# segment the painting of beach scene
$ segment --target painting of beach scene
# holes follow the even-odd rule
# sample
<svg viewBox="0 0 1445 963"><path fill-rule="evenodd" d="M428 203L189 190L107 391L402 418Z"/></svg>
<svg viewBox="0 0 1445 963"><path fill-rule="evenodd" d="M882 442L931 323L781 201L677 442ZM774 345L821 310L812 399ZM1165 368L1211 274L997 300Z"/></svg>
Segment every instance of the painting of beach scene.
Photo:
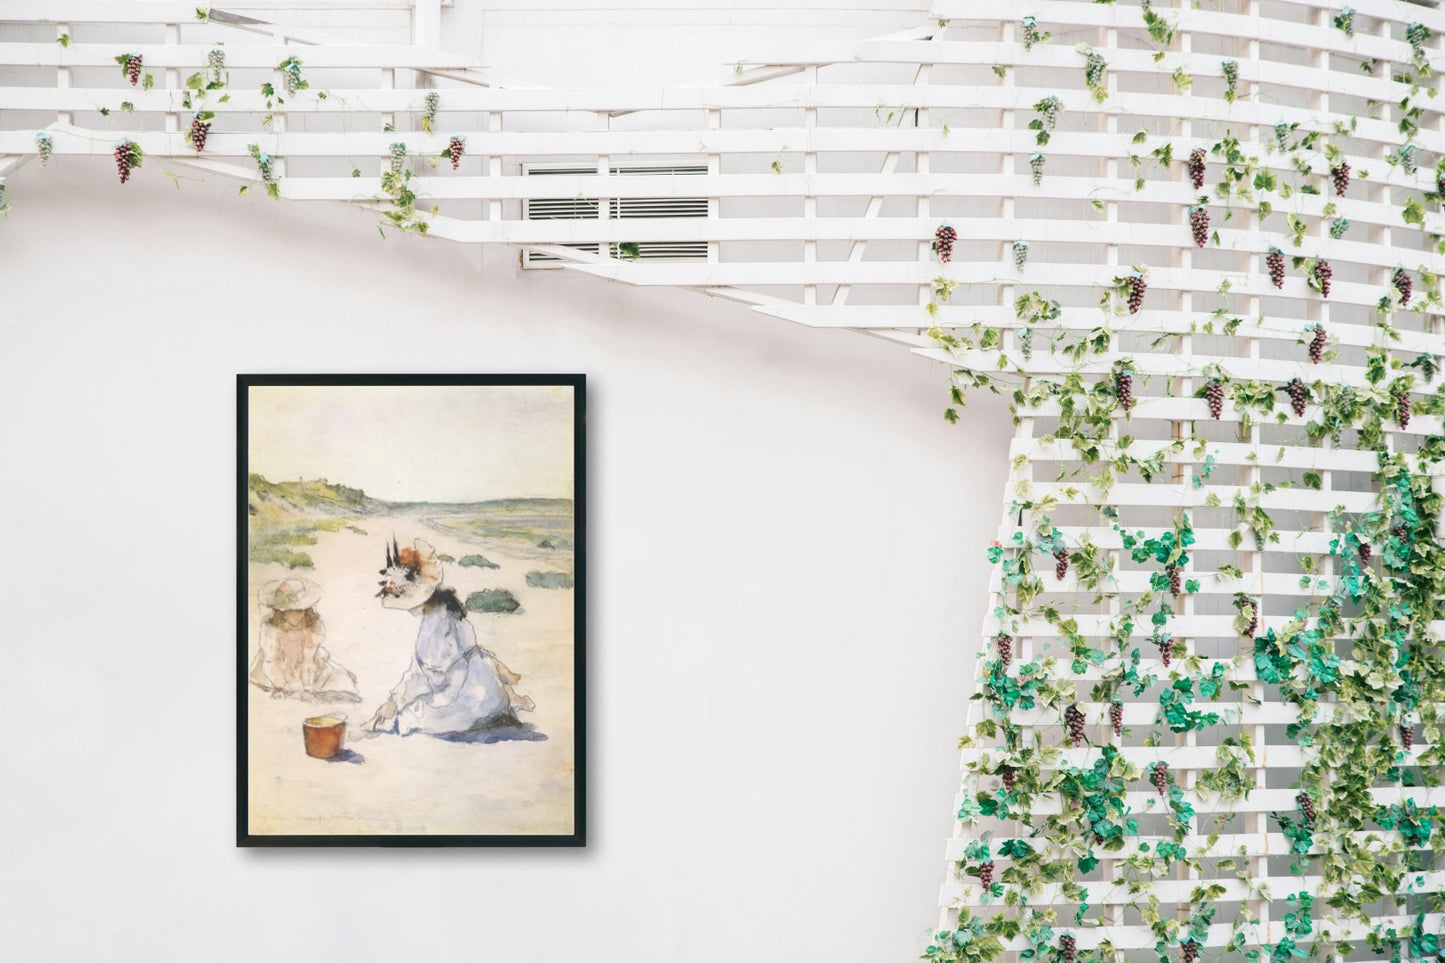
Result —
<svg viewBox="0 0 1445 963"><path fill-rule="evenodd" d="M584 632L585 564L584 378L580 375L419 376L239 375L238 380L238 844L244 846L576 846L585 845Z"/></svg>

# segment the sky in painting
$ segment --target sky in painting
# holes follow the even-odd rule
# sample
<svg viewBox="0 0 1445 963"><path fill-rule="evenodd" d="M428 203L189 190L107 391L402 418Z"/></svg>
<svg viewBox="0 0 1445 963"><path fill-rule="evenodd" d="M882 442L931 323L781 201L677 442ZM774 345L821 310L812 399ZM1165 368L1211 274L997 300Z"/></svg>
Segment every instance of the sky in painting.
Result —
<svg viewBox="0 0 1445 963"><path fill-rule="evenodd" d="M248 402L249 470L273 481L322 479L364 489L368 495L390 501L442 501L467 502L516 497L573 497L573 389L569 386L250 386Z"/></svg>

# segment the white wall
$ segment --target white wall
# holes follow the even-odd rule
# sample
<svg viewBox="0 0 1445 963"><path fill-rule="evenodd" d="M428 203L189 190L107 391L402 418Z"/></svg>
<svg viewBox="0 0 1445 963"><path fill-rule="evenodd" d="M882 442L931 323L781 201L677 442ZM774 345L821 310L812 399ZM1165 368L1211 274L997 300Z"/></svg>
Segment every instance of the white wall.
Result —
<svg viewBox="0 0 1445 963"><path fill-rule="evenodd" d="M946 371L885 343L845 333L800 329L689 292L633 289L562 273L520 272L507 252L492 251L482 271L475 251L421 238L381 239L364 213L238 197L233 186L187 180L179 192L150 164L122 189L108 161L64 159L10 177L13 213L0 227L0 502L4 509L0 629L0 931L16 960L165 960L180 946L217 960L472 959L630 961L874 961L915 957L931 924L957 777L956 755L986 594L984 547L998 521L1009 426L1000 404L978 401L962 427L943 423ZM589 847L582 851L237 851L234 836L234 374L239 371L583 371L590 377Z"/></svg>

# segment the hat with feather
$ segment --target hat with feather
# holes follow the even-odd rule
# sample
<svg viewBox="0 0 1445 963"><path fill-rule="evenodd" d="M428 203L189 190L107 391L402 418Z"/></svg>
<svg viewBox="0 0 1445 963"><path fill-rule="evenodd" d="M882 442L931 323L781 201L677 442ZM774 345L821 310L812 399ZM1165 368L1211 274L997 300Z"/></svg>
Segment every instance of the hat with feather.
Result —
<svg viewBox="0 0 1445 963"><path fill-rule="evenodd" d="M394 537L386 547L386 566L381 572L380 590L377 594L385 607L411 609L424 604L442 583L443 570L433 546L420 539L414 541L411 547L401 548Z"/></svg>

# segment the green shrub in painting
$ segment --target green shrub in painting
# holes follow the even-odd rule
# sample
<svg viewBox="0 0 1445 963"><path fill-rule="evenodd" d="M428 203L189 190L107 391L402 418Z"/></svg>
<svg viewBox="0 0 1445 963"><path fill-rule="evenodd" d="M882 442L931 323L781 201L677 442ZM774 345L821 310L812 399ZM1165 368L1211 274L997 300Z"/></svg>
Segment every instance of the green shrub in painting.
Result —
<svg viewBox="0 0 1445 963"><path fill-rule="evenodd" d="M572 588L574 584L573 576L564 572L553 572L531 571L526 574L525 578L527 586L549 589Z"/></svg>
<svg viewBox="0 0 1445 963"><path fill-rule="evenodd" d="M520 608L520 604L510 592L504 589L485 589L468 595L465 605L468 610L474 612L505 613L514 613Z"/></svg>

